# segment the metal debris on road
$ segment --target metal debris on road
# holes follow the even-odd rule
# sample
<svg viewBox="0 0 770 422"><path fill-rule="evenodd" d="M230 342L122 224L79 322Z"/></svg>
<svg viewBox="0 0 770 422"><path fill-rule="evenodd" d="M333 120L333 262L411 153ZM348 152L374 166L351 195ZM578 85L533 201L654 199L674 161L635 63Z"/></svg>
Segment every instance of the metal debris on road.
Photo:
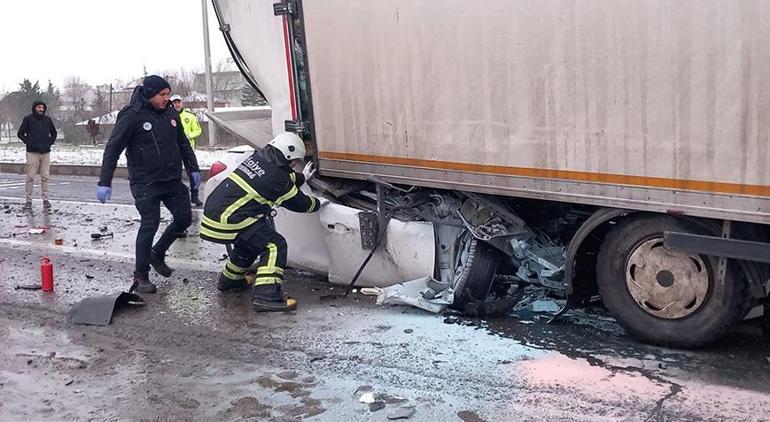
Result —
<svg viewBox="0 0 770 422"><path fill-rule="evenodd" d="M373 391L367 391L362 394L359 399L359 402L367 404L369 404L376 402Z"/></svg>
<svg viewBox="0 0 770 422"><path fill-rule="evenodd" d="M369 408L370 412L375 412L385 408L386 404L384 402L380 401L376 401L374 402L369 404Z"/></svg>
<svg viewBox="0 0 770 422"><path fill-rule="evenodd" d="M139 296L131 293L120 292L115 294L95 297L86 298L74 305L68 314L68 319L74 324L106 326L111 323L114 311L120 308L132 305L137 306L145 305L145 301Z"/></svg>
<svg viewBox="0 0 770 422"><path fill-rule="evenodd" d="M457 412L457 416L464 422L486 422L479 415L472 411L464 410L462 411Z"/></svg>
<svg viewBox="0 0 770 422"><path fill-rule="evenodd" d="M537 300L532 303L532 311L535 312L556 313L560 310L560 306L554 300Z"/></svg>
<svg viewBox="0 0 770 422"><path fill-rule="evenodd" d="M92 240L99 240L107 238L114 238L113 234L114 233L111 232L107 233L91 233L90 237L91 235Z"/></svg>
<svg viewBox="0 0 770 422"><path fill-rule="evenodd" d="M423 309L435 313L439 313L445 310L454 300L454 295L453 290L446 285L436 281L431 277L424 277L385 288L379 291L376 304L381 305L387 304L396 305L408 305Z"/></svg>
<svg viewBox="0 0 770 422"><path fill-rule="evenodd" d="M416 412L415 407L402 407L387 416L388 420L395 420L408 419L412 417Z"/></svg>
<svg viewBox="0 0 770 422"><path fill-rule="evenodd" d="M41 285L17 285L13 288L16 290L39 290L41 289Z"/></svg>

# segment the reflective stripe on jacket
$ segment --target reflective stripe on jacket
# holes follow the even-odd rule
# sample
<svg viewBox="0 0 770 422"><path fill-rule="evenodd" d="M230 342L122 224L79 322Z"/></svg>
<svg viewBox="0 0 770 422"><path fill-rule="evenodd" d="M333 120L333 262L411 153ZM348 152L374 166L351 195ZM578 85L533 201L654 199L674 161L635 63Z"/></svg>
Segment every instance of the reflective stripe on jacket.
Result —
<svg viewBox="0 0 770 422"><path fill-rule="evenodd" d="M268 214L273 206L282 206L292 211L309 213L316 212L320 207L320 203L315 197L306 195L298 188L306 181L303 175L283 168L266 159L259 151L254 153L242 163L221 183L215 188L207 198L201 223L200 235L203 239L219 243L228 243L233 241L238 233L258 221L261 216Z"/></svg>

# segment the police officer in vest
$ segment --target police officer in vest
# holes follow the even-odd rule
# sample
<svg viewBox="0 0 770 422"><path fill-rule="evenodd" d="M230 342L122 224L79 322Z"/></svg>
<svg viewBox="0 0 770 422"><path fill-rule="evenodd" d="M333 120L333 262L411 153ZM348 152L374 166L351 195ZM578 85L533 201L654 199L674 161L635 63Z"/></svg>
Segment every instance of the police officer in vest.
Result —
<svg viewBox="0 0 770 422"><path fill-rule="evenodd" d="M272 207L282 206L292 211L310 213L317 211L328 201L305 195L299 188L314 174L312 162L305 166L303 173L295 173L291 167L305 157L305 147L303 141L294 133L281 133L261 150L255 152L241 164L219 185L208 195L204 208L204 215L201 222L200 236L207 241L234 244L229 259L218 278L217 288L222 291L235 290L244 290L248 288L244 274L259 256L258 266L253 288L252 304L257 311L289 311L295 309L296 301L283 295L282 286L287 259L287 241L275 231L271 216Z"/></svg>
<svg viewBox="0 0 770 422"><path fill-rule="evenodd" d="M130 103L121 110L104 151L100 178L97 189L97 198L103 204L111 198L111 183L119 156L125 149L131 190L141 221L136 240L136 258L133 289L153 294L157 288L149 279L148 273L150 266L163 277L169 277L173 270L165 263L165 254L169 247L191 223L191 205L187 187L181 182L182 162L191 175L191 182L196 188L201 182L201 176L196 157L183 130L178 112L169 104L170 85L162 77L151 75L145 78L142 85L135 88ZM160 223L160 206L161 202L172 213L173 219L156 243L152 244Z"/></svg>
<svg viewBox="0 0 770 422"><path fill-rule="evenodd" d="M184 132L188 139L193 150L196 148L196 140L202 133L202 129L195 114L188 109L184 109L183 98L179 95L173 95L170 99L174 108L179 114ZM191 200L192 204L199 206L203 205L198 196L198 188L191 183L190 188ZM189 169L188 170L188 180L192 180Z"/></svg>

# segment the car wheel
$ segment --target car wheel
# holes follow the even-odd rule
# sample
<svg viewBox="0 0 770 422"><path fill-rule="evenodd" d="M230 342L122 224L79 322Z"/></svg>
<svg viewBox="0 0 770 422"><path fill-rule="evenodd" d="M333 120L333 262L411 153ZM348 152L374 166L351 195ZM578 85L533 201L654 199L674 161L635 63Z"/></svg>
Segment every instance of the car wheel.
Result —
<svg viewBox="0 0 770 422"><path fill-rule="evenodd" d="M467 231L462 240L457 243L458 250L456 254L454 293L454 300L452 307L459 310L464 310L467 304L474 302L482 302L487 299L492 285L495 273L501 261L501 253L491 246L473 237Z"/></svg>

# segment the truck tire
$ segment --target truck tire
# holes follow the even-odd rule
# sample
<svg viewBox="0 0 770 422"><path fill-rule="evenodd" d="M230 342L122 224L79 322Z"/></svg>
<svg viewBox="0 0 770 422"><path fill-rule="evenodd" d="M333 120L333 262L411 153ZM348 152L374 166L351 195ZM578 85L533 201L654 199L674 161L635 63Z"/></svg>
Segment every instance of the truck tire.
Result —
<svg viewBox="0 0 770 422"><path fill-rule="evenodd" d="M465 310L467 304L473 302L482 302L486 300L489 294L497 268L501 260L501 253L492 246L473 237L467 232L463 240L458 243L458 248L454 290L454 299L452 307L459 310Z"/></svg>
<svg viewBox="0 0 770 422"><path fill-rule="evenodd" d="M670 251L663 246L663 232L674 231L704 234L704 229L669 216L657 215L647 215L629 218L620 222L609 231L600 249L597 267L597 281L600 295L605 306L628 332L643 341L655 344L685 348L696 348L714 340L739 319L749 299L746 284L737 276L734 268L727 267L723 289L718 288L716 281L718 259L702 255Z"/></svg>

